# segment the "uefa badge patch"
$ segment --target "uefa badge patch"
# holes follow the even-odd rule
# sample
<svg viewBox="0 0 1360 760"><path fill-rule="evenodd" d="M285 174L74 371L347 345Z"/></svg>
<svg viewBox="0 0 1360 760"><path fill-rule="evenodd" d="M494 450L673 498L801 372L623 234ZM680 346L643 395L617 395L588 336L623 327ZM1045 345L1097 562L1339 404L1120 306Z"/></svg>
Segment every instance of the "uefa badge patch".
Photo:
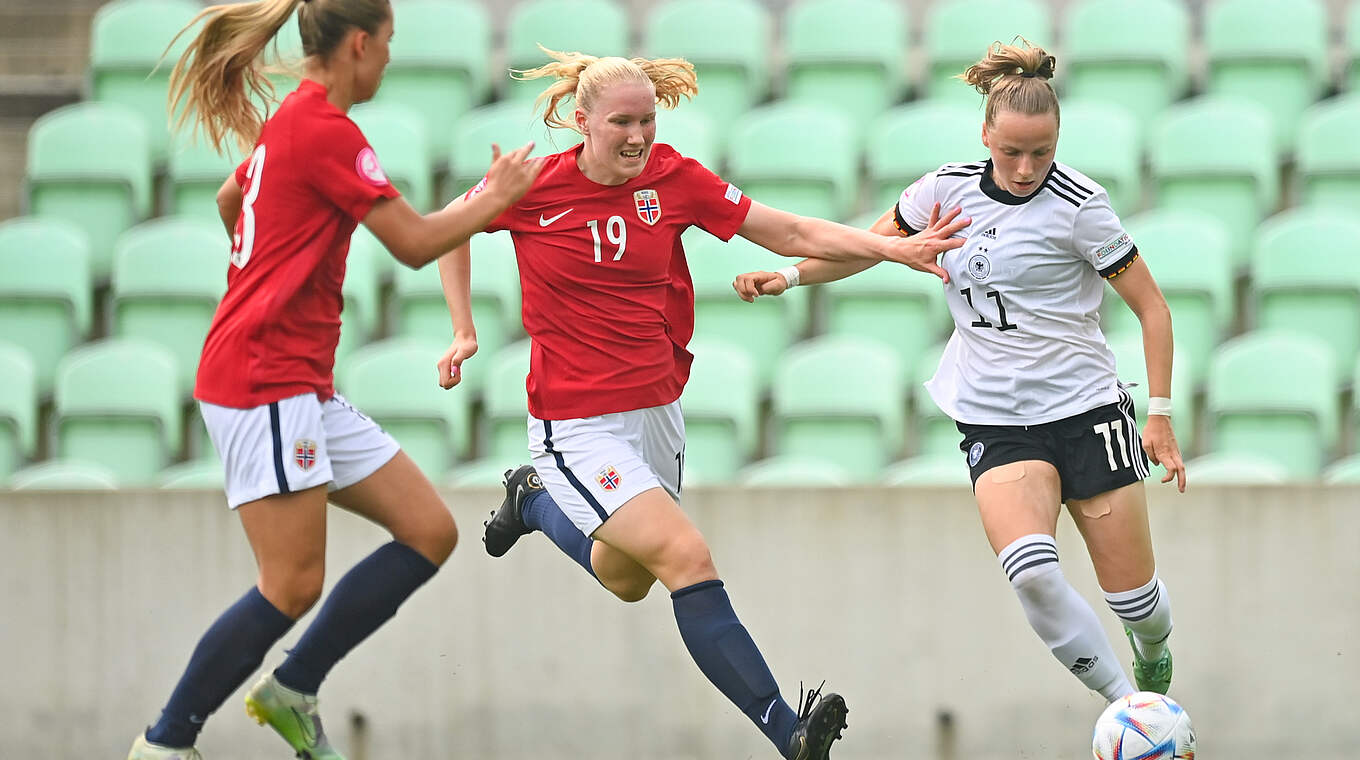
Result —
<svg viewBox="0 0 1360 760"><path fill-rule="evenodd" d="M390 184L388 179L381 167L373 148L365 146L356 157L356 170L360 177L372 185L379 187L384 187Z"/></svg>
<svg viewBox="0 0 1360 760"><path fill-rule="evenodd" d="M316 462L317 458L317 445L315 441L308 439L297 439L294 444L294 462L301 470L306 471L310 470Z"/></svg>
<svg viewBox="0 0 1360 760"><path fill-rule="evenodd" d="M603 490L608 491L613 491L617 489L621 481L621 478L613 466L606 466L597 475L597 481Z"/></svg>
<svg viewBox="0 0 1360 760"><path fill-rule="evenodd" d="M649 226L654 225L660 218L662 214L658 191L652 189L634 191L635 206L638 217Z"/></svg>
<svg viewBox="0 0 1360 760"><path fill-rule="evenodd" d="M984 281L990 276L991 270L991 264L989 258L982 253L978 253L969 258L968 265L968 274L974 279L978 281Z"/></svg>
<svg viewBox="0 0 1360 760"><path fill-rule="evenodd" d="M978 464L984 452L984 444L980 441L974 443L970 448L968 456L969 466L974 467Z"/></svg>

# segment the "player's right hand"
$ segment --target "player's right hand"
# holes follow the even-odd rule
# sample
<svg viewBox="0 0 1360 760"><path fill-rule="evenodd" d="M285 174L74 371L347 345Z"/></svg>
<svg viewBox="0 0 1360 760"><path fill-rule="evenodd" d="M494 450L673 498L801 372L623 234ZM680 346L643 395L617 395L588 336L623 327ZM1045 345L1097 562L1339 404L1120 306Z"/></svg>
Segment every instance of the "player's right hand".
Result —
<svg viewBox="0 0 1360 760"><path fill-rule="evenodd" d="M486 176L487 183L486 190L499 196L507 206L516 202L528 191L545 165L546 159L542 157L531 159L527 158L535 146L531 140L523 146L507 154L502 154L498 144L492 143L492 162Z"/></svg>
<svg viewBox="0 0 1360 760"><path fill-rule="evenodd" d="M437 362L438 381L441 388L447 390L452 388L462 380L461 364L476 353L478 347L475 338L455 338L450 347Z"/></svg>
<svg viewBox="0 0 1360 760"><path fill-rule="evenodd" d="M752 302L760 295L776 296L782 294L787 288L787 280L779 273L763 271L758 271L738 275L733 284L734 289L743 301Z"/></svg>

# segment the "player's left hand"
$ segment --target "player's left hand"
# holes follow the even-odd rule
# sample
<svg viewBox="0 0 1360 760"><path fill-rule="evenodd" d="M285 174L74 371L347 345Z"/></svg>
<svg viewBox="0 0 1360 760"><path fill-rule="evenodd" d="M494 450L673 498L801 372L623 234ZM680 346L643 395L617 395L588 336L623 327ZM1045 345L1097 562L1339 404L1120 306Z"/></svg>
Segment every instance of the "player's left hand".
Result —
<svg viewBox="0 0 1360 760"><path fill-rule="evenodd" d="M450 389L459 383L462 379L461 364L476 353L478 346L475 338L455 337L454 341L437 363L438 379L439 385L444 389Z"/></svg>
<svg viewBox="0 0 1360 760"><path fill-rule="evenodd" d="M733 284L734 289L743 301L752 302L760 295L778 296L786 290L788 283L784 276L778 273L765 271L758 271L738 275Z"/></svg>
<svg viewBox="0 0 1360 760"><path fill-rule="evenodd" d="M1166 475L1160 480L1163 484L1176 479L1179 492L1184 492L1186 487L1186 469L1172 427L1169 417L1162 415L1149 415L1143 434L1143 447L1151 463L1165 467Z"/></svg>

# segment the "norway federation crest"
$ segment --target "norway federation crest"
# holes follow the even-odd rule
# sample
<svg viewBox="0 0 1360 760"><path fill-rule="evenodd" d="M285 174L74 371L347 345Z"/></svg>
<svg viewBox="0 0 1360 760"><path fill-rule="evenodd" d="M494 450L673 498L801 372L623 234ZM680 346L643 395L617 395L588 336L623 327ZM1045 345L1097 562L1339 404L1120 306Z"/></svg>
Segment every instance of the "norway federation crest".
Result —
<svg viewBox="0 0 1360 760"><path fill-rule="evenodd" d="M597 481L603 490L608 491L616 490L620 483L621 479L614 466L606 466L597 475Z"/></svg>
<svg viewBox="0 0 1360 760"><path fill-rule="evenodd" d="M634 191L635 206L638 217L648 225L654 225L661 217L661 209L658 192L652 189Z"/></svg>
<svg viewBox="0 0 1360 760"><path fill-rule="evenodd" d="M296 465L304 471L310 470L316 462L317 456L317 445L315 441L308 439L297 439L294 445L294 460Z"/></svg>

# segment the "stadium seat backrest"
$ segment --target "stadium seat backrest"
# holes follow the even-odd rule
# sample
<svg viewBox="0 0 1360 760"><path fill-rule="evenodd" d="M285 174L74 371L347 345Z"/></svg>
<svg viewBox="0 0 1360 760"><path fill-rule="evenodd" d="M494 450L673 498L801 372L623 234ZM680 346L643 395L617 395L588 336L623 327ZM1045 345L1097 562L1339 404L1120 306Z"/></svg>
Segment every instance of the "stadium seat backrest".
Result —
<svg viewBox="0 0 1360 760"><path fill-rule="evenodd" d="M775 424L775 449L782 454L819 456L836 463L859 478L875 478L884 465L895 459L902 449L906 430L904 373L899 358L889 347L871 339L825 335L793 346L779 362L772 387L772 408Z"/></svg>
<svg viewBox="0 0 1360 760"><path fill-rule="evenodd" d="M483 416L485 427L479 449L482 456L500 461L519 461L527 456L527 391L526 380L529 373L531 342L526 339L505 347L492 356L487 357L487 362L480 370L485 376L483 383Z"/></svg>
<svg viewBox="0 0 1360 760"><path fill-rule="evenodd" d="M1270 485L1284 483L1294 479L1289 470L1271 455L1246 451L1224 451L1211 453L1186 461L1187 479L1196 485L1217 486Z"/></svg>
<svg viewBox="0 0 1360 760"><path fill-rule="evenodd" d="M16 470L23 461L36 453L38 401L36 367L28 352L20 346L0 339L0 398L0 481Z"/></svg>
<svg viewBox="0 0 1360 760"><path fill-rule="evenodd" d="M871 187L875 216L894 207L905 189L926 174L947 163L985 160L988 154L981 141L981 129L984 117L980 104L931 99L915 102L894 108L876 118L870 127L866 150L866 164Z"/></svg>
<svg viewBox="0 0 1360 760"><path fill-rule="evenodd" d="M883 472L880 483L886 486L936 487L962 486L967 488L971 482L965 455L961 452L956 451L952 453L930 454L903 460L888 466Z"/></svg>
<svg viewBox="0 0 1360 760"><path fill-rule="evenodd" d="M139 225L123 234L116 245L110 296L112 334L121 337L137 337L158 343L171 352L179 369L179 388L192 388L202 347L218 303L226 289L230 244L220 225L194 219L160 218Z"/></svg>
<svg viewBox="0 0 1360 760"><path fill-rule="evenodd" d="M905 53L909 36L907 17L899 5L885 0L804 0L791 6L784 17L784 49L788 61L787 98L836 108L850 117L859 130L897 99L902 89L905 66Z"/></svg>
<svg viewBox="0 0 1360 760"><path fill-rule="evenodd" d="M1360 92L1360 4L1351 3L1346 16L1345 27L1345 55L1346 65L1343 69L1342 80L1339 85L1351 92Z"/></svg>
<svg viewBox="0 0 1360 760"><path fill-rule="evenodd" d="M759 100L768 89L771 21L763 5L752 0L669 0L655 7L646 18L641 54L647 57L683 57L694 63L698 75L699 93L690 106L708 113L719 128L721 136L736 117Z"/></svg>
<svg viewBox="0 0 1360 760"><path fill-rule="evenodd" d="M472 441L470 398L467 390L460 387L446 391L437 385L431 368L447 347L447 343L405 338L395 338L365 345L349 356L336 372L336 389L394 436L421 469L433 476L445 473L456 457L467 456Z"/></svg>
<svg viewBox="0 0 1360 760"><path fill-rule="evenodd" d="M1327 452L1335 445L1338 433L1338 400L1335 361L1328 346L1316 337L1295 332L1267 331L1247 333L1222 345L1211 360L1206 399L1212 452L1245 451L1276 458L1295 477L1316 477Z"/></svg>
<svg viewBox="0 0 1360 760"><path fill-rule="evenodd" d="M1263 106L1272 120L1277 148L1286 152L1292 147L1299 114L1322 93L1327 84L1327 57L1328 43L1326 11L1320 0L1218 0L1205 8L1204 43L1207 62L1207 92L1250 99Z"/></svg>
<svg viewBox="0 0 1360 760"><path fill-rule="evenodd" d="M954 422L936 404L923 386L937 371L946 343L940 343L924 351L918 358L911 376L909 390L914 420L911 426L915 431L916 442L913 449L922 455L958 455L961 436Z"/></svg>
<svg viewBox="0 0 1360 760"><path fill-rule="evenodd" d="M976 103L982 98L974 89L955 77L984 56L989 46L997 41L1010 45L1015 37L1020 36L1037 45L1052 49L1052 28L1046 6L1034 0L940 0L932 4L923 40L928 60L924 91L930 98L942 98L968 103Z"/></svg>
<svg viewBox="0 0 1360 760"><path fill-rule="evenodd" d="M1360 123L1360 91L1348 95L1323 101L1309 108L1302 116L1295 156L1299 191L1299 202L1310 205L1329 205L1348 210L1351 214L1360 214L1360 142L1354 139L1355 126Z"/></svg>
<svg viewBox="0 0 1360 760"><path fill-rule="evenodd" d="M41 461L13 474L6 486L16 490L114 490L119 487L120 479L113 469L98 463L65 459Z"/></svg>
<svg viewBox="0 0 1360 760"><path fill-rule="evenodd" d="M1125 107L1114 103L1068 99L1061 104L1061 130L1056 155L1058 160L1077 169L1100 184L1107 192L1114 210L1121 215L1131 214L1142 205L1142 153L1137 121L1133 113Z"/></svg>
<svg viewBox="0 0 1360 760"><path fill-rule="evenodd" d="M623 8L613 0L527 0L512 7L506 23L505 42L505 61L508 69L527 70L550 62L550 57L539 49L539 45L554 51L571 52L575 51L599 57L612 56L628 57L630 51L628 18ZM501 69L493 78L507 98L527 105L547 86L549 80L540 79L524 81L512 80L508 71Z"/></svg>
<svg viewBox="0 0 1360 760"><path fill-rule="evenodd" d="M171 71L199 27L194 27L179 38L167 53L166 47L203 8L190 0L117 0L100 7L93 16L90 41L91 100L124 104L136 111L146 127L153 156L158 159L165 157L170 138L167 99Z"/></svg>
<svg viewBox="0 0 1360 760"><path fill-rule="evenodd" d="M1178 340L1173 356L1171 391L1175 412L1172 416L1173 429L1183 454L1187 455L1195 450L1199 417L1195 402L1194 377L1190 368L1202 355L1196 355L1182 349ZM1130 385L1126 390L1133 399L1139 431L1146 425L1149 389L1142 334L1127 334L1107 339L1107 343L1115 358L1117 375L1120 382Z"/></svg>
<svg viewBox="0 0 1360 760"><path fill-rule="evenodd" d="M384 173L415 209L423 213L433 209L433 177L428 134L424 121L416 110L403 103L363 104L351 110L350 116L359 127L376 153Z"/></svg>
<svg viewBox="0 0 1360 760"><path fill-rule="evenodd" d="M699 338L690 343L689 350L695 357L681 400L686 429L685 482L728 482L734 477L739 467L755 453L759 432L760 381L753 359L741 344L713 338Z"/></svg>
<svg viewBox="0 0 1360 760"><path fill-rule="evenodd" d="M346 261L345 277L342 288L343 302L341 334L335 357L337 365L357 347L367 342L375 333L382 319L381 308L381 291L394 268L394 261L385 247L362 225L358 225L352 235Z"/></svg>
<svg viewBox="0 0 1360 760"><path fill-rule="evenodd" d="M216 200L216 194L227 178L233 175L242 160L239 148L234 142L229 141L223 145L224 155L218 153L202 136L195 138L186 136L173 141L169 148L167 160L167 191L169 196L166 206L171 214L205 219L221 227L221 219Z"/></svg>
<svg viewBox="0 0 1360 760"><path fill-rule="evenodd" d="M815 456L779 455L753 463L743 468L736 476L736 481L743 486L759 488L814 487L842 487L851 485L854 481L867 482L862 478L858 478L837 463Z"/></svg>
<svg viewBox="0 0 1360 760"><path fill-rule="evenodd" d="M147 131L139 116L128 107L112 103L86 102L65 106L39 117L29 131L26 178L30 213L37 216L62 218L83 228L90 240L92 274L101 279L108 275L113 241L117 235L151 213L152 165Z"/></svg>
<svg viewBox="0 0 1360 760"><path fill-rule="evenodd" d="M737 119L729 136L728 172L730 179L751 197L767 205L798 214L823 218L842 219L850 215L857 188L858 160L858 141L850 118L831 108L808 103L784 103L752 109Z"/></svg>
<svg viewBox="0 0 1360 760"><path fill-rule="evenodd" d="M855 275L820 286L820 302L823 308L825 331L827 335L855 336L875 339L894 350L908 375L913 371L921 354L943 337L950 322L942 285L938 279L890 262L871 267Z"/></svg>
<svg viewBox="0 0 1360 760"><path fill-rule="evenodd" d="M1060 60L1059 76L1065 98L1116 103L1128 109L1138 121L1141 132L1154 116L1180 97L1188 85L1188 51L1190 47L1191 16L1183 3L1176 0L1144 0L1135 4L1123 0L1078 0L1066 10L1063 54ZM1067 107L1064 101L1063 109L1065 122Z"/></svg>
<svg viewBox="0 0 1360 760"><path fill-rule="evenodd" d="M1279 191L1278 168L1269 119L1263 108L1248 101L1213 98L1201 98L1172 106L1155 122L1149 144L1149 158L1159 207L1200 210L1220 218L1230 232L1234 267L1245 267L1250 232L1278 200Z"/></svg>
<svg viewBox="0 0 1360 760"><path fill-rule="evenodd" d="M1334 462L1325 469L1322 476L1323 482L1331 484L1360 484L1360 453Z"/></svg>
<svg viewBox="0 0 1360 760"><path fill-rule="evenodd" d="M396 7L397 33L391 43L391 59L374 102L384 104L402 104L418 112L428 139L428 161L433 161L447 139L458 117L483 101L491 88L487 62L491 60L491 27L485 4L476 0L403 0Z"/></svg>
<svg viewBox="0 0 1360 760"><path fill-rule="evenodd" d="M222 462L215 457L194 460L171 466L158 473L155 480L157 486L162 489L220 491L224 489L225 477L224 466Z"/></svg>
<svg viewBox="0 0 1360 760"><path fill-rule="evenodd" d="M50 392L56 366L62 355L86 336L92 328L92 283L89 266L89 248L85 232L73 224L57 219L22 217L0 223L0 336L27 351L36 368L38 393L44 396Z"/></svg>
<svg viewBox="0 0 1360 760"><path fill-rule="evenodd" d="M582 140L578 132L568 129L548 129L539 115L525 102L512 100L481 107L462 115L455 124L448 156L449 182L442 197L449 197L463 193L474 186L484 177L491 160L491 144L496 143L505 151L516 149L531 140L535 142L533 156L542 156L566 150Z"/></svg>
<svg viewBox="0 0 1360 760"><path fill-rule="evenodd" d="M669 144L683 155L696 160L715 173L723 173L723 140L718 134L718 129L710 116L699 109L682 107L672 110L658 109L656 142Z"/></svg>
<svg viewBox="0 0 1360 760"><path fill-rule="evenodd" d="M115 338L80 346L66 355L57 369L54 398L55 454L60 457L85 460L105 465L116 473L120 482L131 484L149 483L180 449L182 401L173 354L156 343L132 338Z"/></svg>
<svg viewBox="0 0 1360 760"><path fill-rule="evenodd" d="M1284 212L1268 220L1258 229L1253 252L1251 271L1254 325L1262 329L1281 328L1313 335L1331 347L1338 371L1348 370L1360 354L1360 223L1355 217L1330 209L1305 207Z"/></svg>

